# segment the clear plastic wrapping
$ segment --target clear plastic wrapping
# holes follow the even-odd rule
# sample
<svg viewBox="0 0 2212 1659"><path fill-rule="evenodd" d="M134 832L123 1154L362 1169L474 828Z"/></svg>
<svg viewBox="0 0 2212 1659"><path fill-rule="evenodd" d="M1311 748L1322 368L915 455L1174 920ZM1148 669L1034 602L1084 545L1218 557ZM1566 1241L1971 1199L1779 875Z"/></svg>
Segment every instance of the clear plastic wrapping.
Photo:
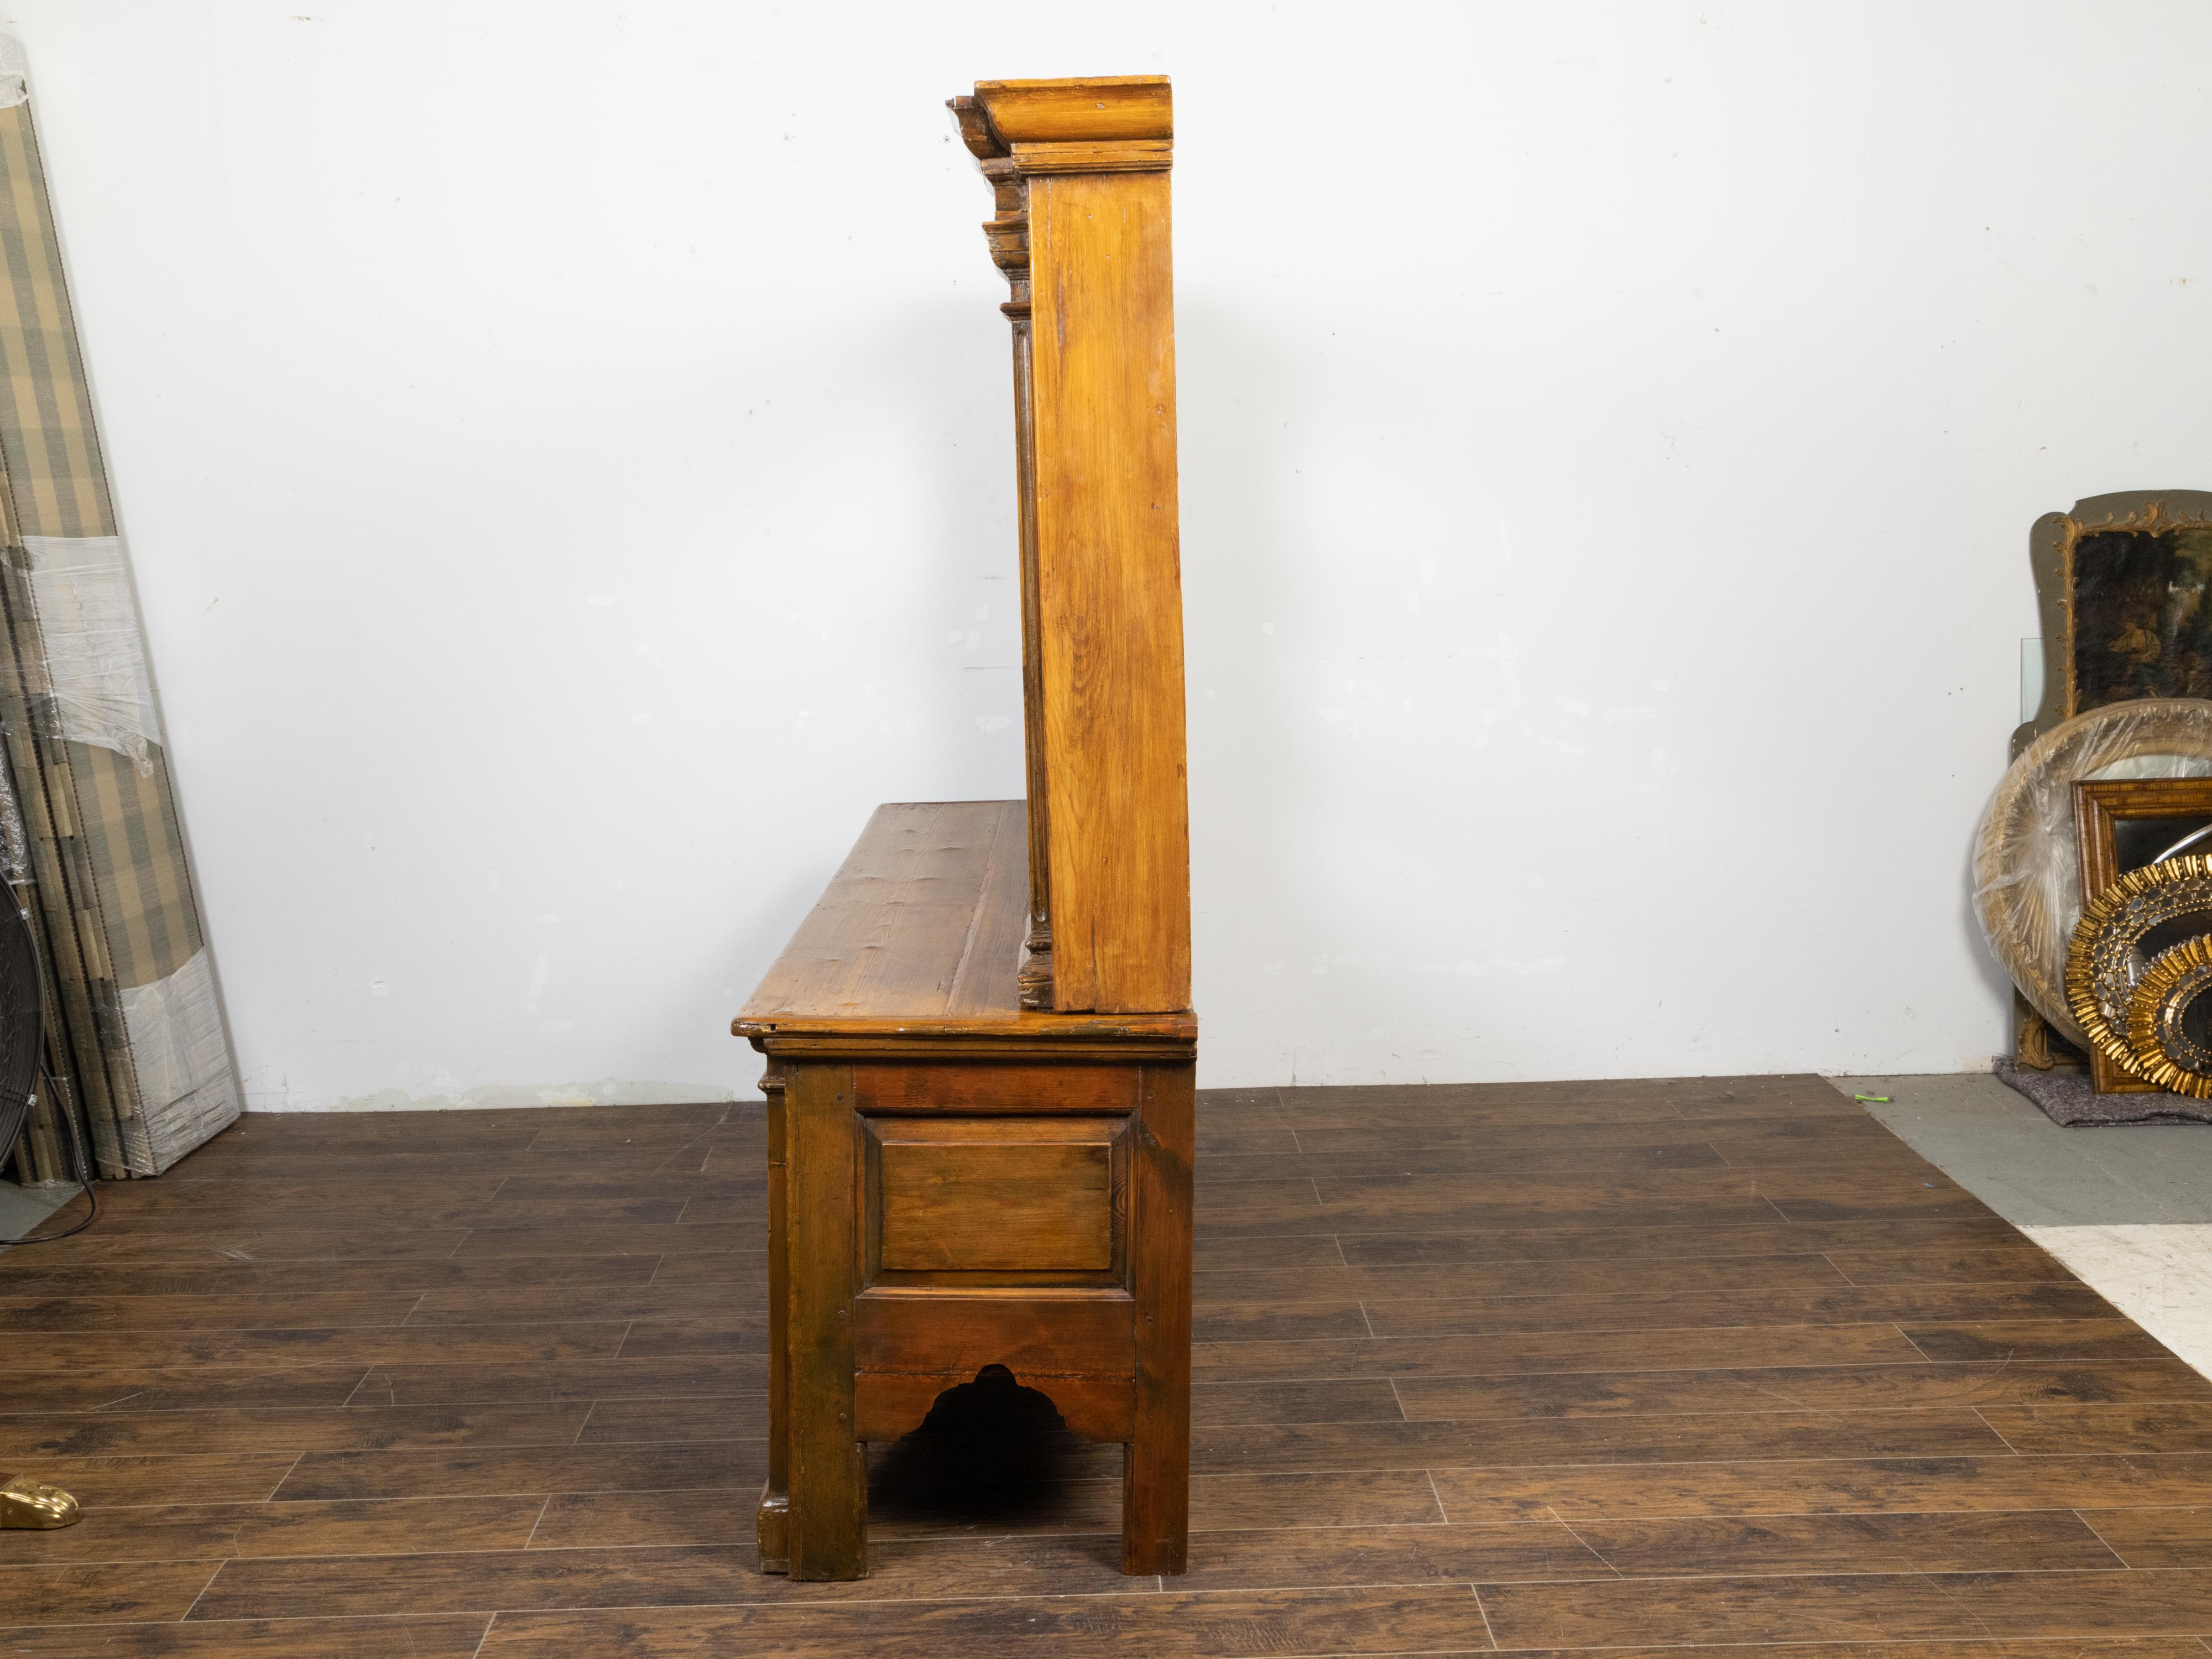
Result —
<svg viewBox="0 0 2212 1659"><path fill-rule="evenodd" d="M27 884L33 880L29 838L21 806L7 766L0 763L0 882L11 888Z"/></svg>
<svg viewBox="0 0 2212 1659"><path fill-rule="evenodd" d="M1975 907L1985 939L2027 999L2054 1030L2078 1045L2087 1040L2069 1008L2063 986L2067 947L2082 910L2073 795L2075 782L2095 779L2212 776L2212 701L2163 698L2112 704L2076 717L2042 735L2013 763L1993 796L1977 832L1972 867Z"/></svg>
<svg viewBox="0 0 2212 1659"><path fill-rule="evenodd" d="M25 104L28 99L26 58L24 50L19 40L10 34L0 33L0 110Z"/></svg>
<svg viewBox="0 0 2212 1659"><path fill-rule="evenodd" d="M171 975L147 985L122 988L118 995L137 1085L141 1115L123 1125L127 1162L133 1175L157 1175L235 1120L240 1109L208 954L203 948Z"/></svg>
<svg viewBox="0 0 2212 1659"><path fill-rule="evenodd" d="M27 535L21 540L30 560L27 576L46 655L46 681L63 737L117 751L130 757L143 775L152 771L149 747L162 742L137 607L118 538L49 538Z"/></svg>

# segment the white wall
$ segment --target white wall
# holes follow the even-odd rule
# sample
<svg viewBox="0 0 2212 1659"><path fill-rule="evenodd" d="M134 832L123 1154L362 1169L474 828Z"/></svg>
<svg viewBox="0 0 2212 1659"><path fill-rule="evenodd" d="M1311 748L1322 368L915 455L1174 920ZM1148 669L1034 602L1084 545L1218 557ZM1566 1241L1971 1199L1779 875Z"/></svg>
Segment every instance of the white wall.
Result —
<svg viewBox="0 0 2212 1659"><path fill-rule="evenodd" d="M2035 630L2025 537L2037 514L2110 489L2212 485L2212 402L2205 398L2212 11L2195 3L1378 5L743 6L716 0L14 0L228 1011L257 1107L603 1083L748 1091L757 1066L725 1025L877 801L1019 793L1006 349L979 226L989 204L939 106L979 76L1170 71L1178 97L1177 253L1198 988L1209 1085L1954 1067L2002 1043L2003 1002L1966 910L1966 842L2016 717L2018 641Z"/></svg>

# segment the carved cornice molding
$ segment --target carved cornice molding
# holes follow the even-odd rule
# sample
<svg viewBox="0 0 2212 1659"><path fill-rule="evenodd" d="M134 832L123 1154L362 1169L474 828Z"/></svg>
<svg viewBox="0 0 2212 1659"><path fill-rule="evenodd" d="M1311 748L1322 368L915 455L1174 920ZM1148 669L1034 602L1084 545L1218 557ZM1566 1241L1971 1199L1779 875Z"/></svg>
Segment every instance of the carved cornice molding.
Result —
<svg viewBox="0 0 2212 1659"><path fill-rule="evenodd" d="M1012 147L1012 163L1024 177L1074 173L1170 171L1172 165L1172 143L1167 141L1134 140L1112 143L1090 142L1018 143Z"/></svg>
<svg viewBox="0 0 2212 1659"><path fill-rule="evenodd" d="M961 138L994 191L995 216L982 226L992 259L1008 280L1013 297L1002 309L1018 320L1030 313L1030 258L1026 180L1034 177L1088 173L1169 171L1172 165L1172 109L1170 83L1164 76L1060 80L978 82L974 94L948 100Z"/></svg>
<svg viewBox="0 0 2212 1659"><path fill-rule="evenodd" d="M975 83L974 101L981 107L991 131L1003 146L1073 143L1111 143L1133 140L1171 140L1173 134L1171 93L1168 76L1148 76L1042 80L981 81Z"/></svg>

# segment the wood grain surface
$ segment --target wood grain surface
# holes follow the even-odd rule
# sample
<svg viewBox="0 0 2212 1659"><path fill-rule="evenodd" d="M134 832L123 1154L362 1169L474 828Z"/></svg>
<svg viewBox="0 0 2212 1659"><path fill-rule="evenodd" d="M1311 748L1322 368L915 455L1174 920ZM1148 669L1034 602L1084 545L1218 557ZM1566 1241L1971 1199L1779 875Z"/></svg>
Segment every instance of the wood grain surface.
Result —
<svg viewBox="0 0 2212 1659"><path fill-rule="evenodd" d="M86 1500L86 1520L65 1532L0 1534L0 1655L217 1656L696 1655L1380 1655L1502 1651L1639 1659L1765 1652L1795 1659L2206 1659L2212 1631L2212 1387L1817 1079L1776 1078L1457 1088L1224 1091L1199 1096L1189 1571L1179 1580L1122 1577L1121 1452L1062 1433L933 1445L929 1431L868 1453L870 1578L817 1584L756 1571L755 1512L767 1462L765 1115L757 1105L244 1119L162 1182L110 1186L93 1231L0 1260L0 1304L22 1333L0 1398L0 1470L56 1480ZM547 1220L547 1194L590 1172L576 1224Z"/></svg>
<svg viewBox="0 0 2212 1659"><path fill-rule="evenodd" d="M1194 1042L1197 1024L1188 1008L1188 878L1182 886L1182 991L1150 1006L1158 1012L1111 1014L1024 1011L1016 982L1030 906L1027 816L1024 801L888 804L878 808L829 887L732 1024L734 1034L783 1045L810 1036L834 1040L848 1057L858 1036L924 1042L933 1054L956 1052L942 1040L966 1036L985 1039L994 1057L1006 1058L1002 1039L1013 1036L1057 1050L1091 1042L1112 1050L1144 1038Z"/></svg>
<svg viewBox="0 0 2212 1659"><path fill-rule="evenodd" d="M880 1208L863 1219L873 1233L870 1265L887 1271L1102 1273L1113 1267L1116 1256L1115 1152L1127 1120L1062 1116L1017 1118L864 1118L861 1127Z"/></svg>
<svg viewBox="0 0 2212 1659"><path fill-rule="evenodd" d="M1032 865L1027 955L1018 981L1025 1007L1146 1014L1188 1007L1190 933L1170 220L1172 94L1165 76L1073 80L982 82L950 104L962 139L991 188L995 216L983 228L991 258L1009 282L1022 598L1024 744Z"/></svg>
<svg viewBox="0 0 2212 1659"><path fill-rule="evenodd" d="M1019 1011L1013 988L1020 945L1027 927L1027 834L1023 802L891 803L878 807L827 890L750 1000L733 1029L741 1035L809 1022L859 1018L1014 1017Z"/></svg>
<svg viewBox="0 0 2212 1659"><path fill-rule="evenodd" d="M1034 313L1030 330L1042 748L1048 806L1054 1006L1061 1010L1152 1012L1190 1006L1190 903L1168 173L1079 173L1030 179L1026 190Z"/></svg>

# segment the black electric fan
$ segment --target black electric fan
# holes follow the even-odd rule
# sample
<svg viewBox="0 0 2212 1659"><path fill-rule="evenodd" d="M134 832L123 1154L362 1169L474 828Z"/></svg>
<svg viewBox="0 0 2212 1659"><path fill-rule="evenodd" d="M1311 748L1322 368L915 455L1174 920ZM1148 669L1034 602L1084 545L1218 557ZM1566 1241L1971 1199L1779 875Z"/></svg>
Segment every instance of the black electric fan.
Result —
<svg viewBox="0 0 2212 1659"><path fill-rule="evenodd" d="M27 912L22 906L20 890L0 885L0 1168L4 1168L27 1125L43 1062L43 1028L40 965ZM90 1175L73 1114L64 1111L79 1178L94 1204ZM14 1239L0 1238L0 1249L67 1237L90 1224L91 1215L64 1232Z"/></svg>

